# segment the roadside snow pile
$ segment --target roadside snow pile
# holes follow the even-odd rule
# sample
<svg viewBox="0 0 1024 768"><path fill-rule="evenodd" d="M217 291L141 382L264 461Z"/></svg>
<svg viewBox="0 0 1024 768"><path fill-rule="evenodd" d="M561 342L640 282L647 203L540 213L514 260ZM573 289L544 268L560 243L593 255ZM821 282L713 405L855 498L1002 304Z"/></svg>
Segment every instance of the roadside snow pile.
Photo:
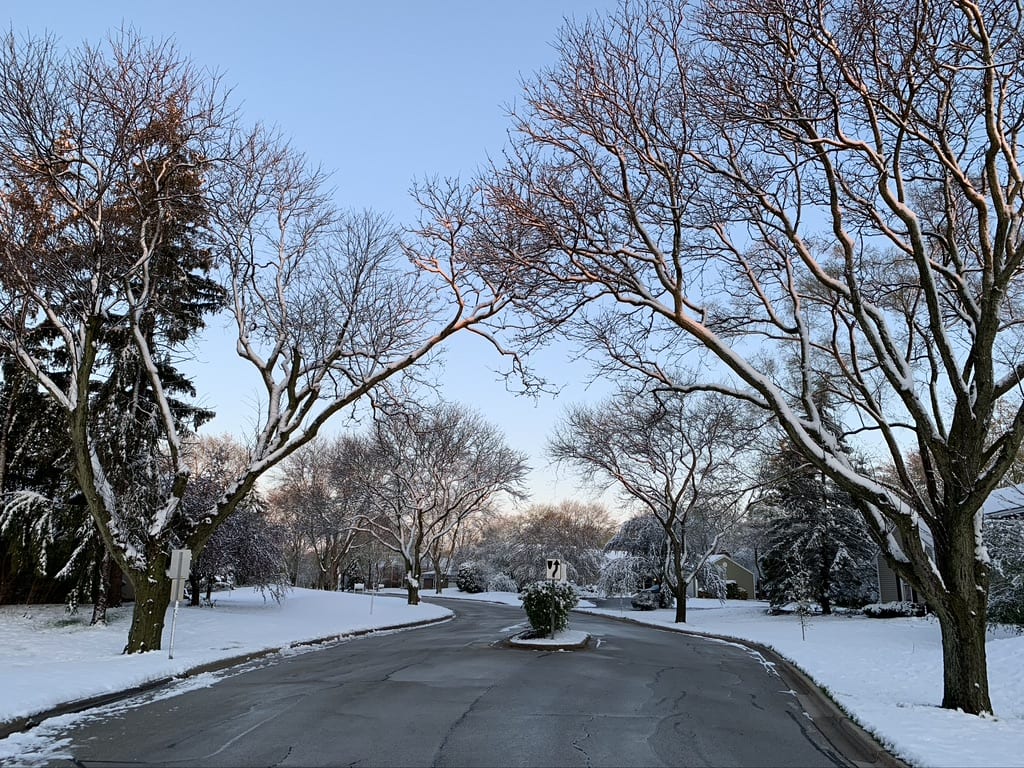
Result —
<svg viewBox="0 0 1024 768"><path fill-rule="evenodd" d="M794 615L766 615L766 602L736 601L723 604L716 600L692 599L687 601L687 624L673 625L674 611L626 612L627 616L639 622L759 642L769 646L804 670L862 725L905 760L917 766L1024 766L1024 649L1024 636L1008 631L990 634L987 645L991 694L996 718L981 718L939 708L942 691L941 637L938 622L929 617L879 620L853 615L803 617L807 640L802 640L801 617ZM603 609L590 612L616 616L624 615L618 610Z"/></svg>
<svg viewBox="0 0 1024 768"><path fill-rule="evenodd" d="M12 721L68 702L122 690L178 674L203 664L290 645L450 616L452 612L442 606L423 604L414 607L392 597L299 589L289 590L281 603L263 597L252 588L215 593L214 608L180 608L175 633L173 661L167 658L173 608L168 611L163 640L164 650L126 656L121 653L127 638L131 614L130 607L109 610L110 625L88 627L89 611L66 617L63 605L0 606L0 664L4 683L0 692L0 723Z"/></svg>

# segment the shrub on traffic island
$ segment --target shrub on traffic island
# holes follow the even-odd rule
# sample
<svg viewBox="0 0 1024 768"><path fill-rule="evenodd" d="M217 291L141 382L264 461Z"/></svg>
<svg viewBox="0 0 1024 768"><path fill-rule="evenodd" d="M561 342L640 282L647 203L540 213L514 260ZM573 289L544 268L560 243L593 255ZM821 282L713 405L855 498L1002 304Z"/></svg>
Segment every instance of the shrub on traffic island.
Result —
<svg viewBox="0 0 1024 768"><path fill-rule="evenodd" d="M569 612L578 602L578 597L574 588L568 584L549 581L538 581L526 586L522 593L523 606L533 630L539 634L545 635L565 629L568 625Z"/></svg>

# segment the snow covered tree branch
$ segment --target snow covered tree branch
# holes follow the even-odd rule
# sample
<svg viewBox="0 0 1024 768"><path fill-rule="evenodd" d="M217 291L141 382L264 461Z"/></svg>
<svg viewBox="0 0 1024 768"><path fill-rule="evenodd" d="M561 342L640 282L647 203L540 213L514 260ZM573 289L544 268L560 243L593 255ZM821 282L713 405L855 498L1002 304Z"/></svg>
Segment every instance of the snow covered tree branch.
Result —
<svg viewBox="0 0 1024 768"><path fill-rule="evenodd" d="M164 43L151 43L127 31L99 45L61 52L51 39L20 41L11 33L3 37L0 54L0 344L65 413L77 481L105 544L134 587L136 599L127 652L159 649L170 588L165 572L172 547L200 550L267 471L313 438L331 417L401 377L410 377L448 337L493 318L507 303L502 283L477 278L457 257L430 262L417 256L430 251L433 209L426 210L423 228L405 239L380 215L336 211L322 174L274 134L262 128L243 129L230 109L217 82ZM181 503L194 474L182 445L210 413L187 402L195 395L192 383L174 367L210 315L225 308L235 323L237 355L252 366L262 383L261 416L246 461L206 509L186 509Z"/></svg>
<svg viewBox="0 0 1024 768"><path fill-rule="evenodd" d="M733 393L773 415L796 450L851 497L894 568L925 597L944 629L944 707L990 712L984 643L988 564L978 522L982 503L1012 465L1024 437L1024 409L1020 391L1022 222L1024 214L1019 156L1024 92L1019 41L1024 23L1019 5L995 1L891 6L836 0L827 2L727 0L692 3L626 0L609 16L566 25L557 43L560 61L527 84L506 159L482 179L497 246L481 256L481 271L518 276L519 307L535 314L534 341L556 330L607 360L610 370L626 370L678 391L705 389ZM875 471L854 466L839 445L847 436L896 469L883 481ZM822 381L841 410L838 435L815 406L814 392ZM993 416L1002 402L1015 413L1004 430L993 434ZM906 462L911 449L919 453L926 483L916 484Z"/></svg>

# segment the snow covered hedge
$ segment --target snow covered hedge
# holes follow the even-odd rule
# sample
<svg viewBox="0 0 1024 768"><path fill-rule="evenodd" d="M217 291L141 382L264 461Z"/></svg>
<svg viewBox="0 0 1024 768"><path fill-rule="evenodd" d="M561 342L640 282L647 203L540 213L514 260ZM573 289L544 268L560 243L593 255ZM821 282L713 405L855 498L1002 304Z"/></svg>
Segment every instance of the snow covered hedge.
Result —
<svg viewBox="0 0 1024 768"><path fill-rule="evenodd" d="M920 616L925 615L925 606L917 603L906 601L892 601L892 602L868 604L862 608L864 615L873 618L886 618Z"/></svg>
<svg viewBox="0 0 1024 768"><path fill-rule="evenodd" d="M564 629L568 626L568 616L570 611L578 602L578 597L574 588L567 584L542 581L537 581L526 586L522 593L523 605L532 628L540 634L547 634Z"/></svg>

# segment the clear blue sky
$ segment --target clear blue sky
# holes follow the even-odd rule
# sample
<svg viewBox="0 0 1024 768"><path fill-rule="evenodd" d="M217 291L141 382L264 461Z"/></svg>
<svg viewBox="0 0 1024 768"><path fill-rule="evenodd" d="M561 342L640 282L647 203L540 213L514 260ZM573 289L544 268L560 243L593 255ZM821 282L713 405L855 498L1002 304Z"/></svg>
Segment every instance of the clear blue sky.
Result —
<svg viewBox="0 0 1024 768"><path fill-rule="evenodd" d="M170 38L196 63L221 73L247 118L278 125L297 148L332 172L341 207L368 208L391 214L397 222L410 222L416 211L407 193L412 180L428 175L467 176L503 147L508 123L503 107L517 99L521 80L556 60L551 44L563 18L613 10L617 0L319 0L315 2L268 2L105 0L95 3L35 0L15 0L8 5L8 24L17 34L52 32L67 46L97 39L126 24L153 38ZM474 405L505 431L511 445L531 454L533 502L587 497L568 473L556 473L542 453L545 435L565 404L599 397L601 390L584 389L585 366L567 364L565 350L553 349L539 362L543 373L565 388L560 398L536 401L509 396L490 370L499 363L479 341L465 340L450 348L444 377L445 397ZM243 431L254 413L255 386L246 384L248 371L232 362L233 347L212 341L203 347L195 378L204 403L219 412L210 429L231 432Z"/></svg>

